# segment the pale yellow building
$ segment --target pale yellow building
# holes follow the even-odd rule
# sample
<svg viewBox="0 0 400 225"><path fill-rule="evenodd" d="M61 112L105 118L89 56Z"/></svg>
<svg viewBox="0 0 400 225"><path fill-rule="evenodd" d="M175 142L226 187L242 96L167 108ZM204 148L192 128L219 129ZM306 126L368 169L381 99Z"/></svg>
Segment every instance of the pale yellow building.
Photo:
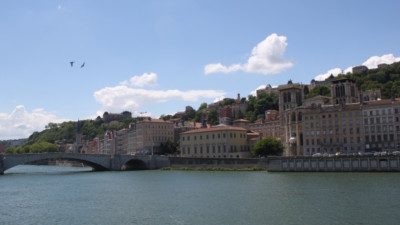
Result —
<svg viewBox="0 0 400 225"><path fill-rule="evenodd" d="M161 143L166 143L168 140L173 141L174 139L174 124L169 121L165 121L161 119L156 119L146 118L135 124L136 136L136 143L133 150L134 153L140 153L151 154L159 152Z"/></svg>
<svg viewBox="0 0 400 225"><path fill-rule="evenodd" d="M223 126L219 126L217 127L205 128L193 130L181 133L180 143L181 151L181 157L215 158L246 158L250 157L251 147L251 141L247 134L247 130L241 127Z"/></svg>

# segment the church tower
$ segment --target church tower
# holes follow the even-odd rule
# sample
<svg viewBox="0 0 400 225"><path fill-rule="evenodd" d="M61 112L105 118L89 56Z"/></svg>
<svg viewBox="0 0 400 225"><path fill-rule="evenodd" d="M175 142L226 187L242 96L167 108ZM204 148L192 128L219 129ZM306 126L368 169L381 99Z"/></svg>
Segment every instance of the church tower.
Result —
<svg viewBox="0 0 400 225"><path fill-rule="evenodd" d="M279 95L279 108L281 128L281 140L285 148L284 155L287 156L303 155L303 151L302 147L303 143L302 124L302 109L301 107L304 101L304 85L295 83L294 85L290 79L287 85L281 85L278 87Z"/></svg>
<svg viewBox="0 0 400 225"><path fill-rule="evenodd" d="M331 89L332 101L334 105L344 105L352 103L358 103L360 102L358 89L356 85L355 81L352 80L348 78L342 78L332 81Z"/></svg>

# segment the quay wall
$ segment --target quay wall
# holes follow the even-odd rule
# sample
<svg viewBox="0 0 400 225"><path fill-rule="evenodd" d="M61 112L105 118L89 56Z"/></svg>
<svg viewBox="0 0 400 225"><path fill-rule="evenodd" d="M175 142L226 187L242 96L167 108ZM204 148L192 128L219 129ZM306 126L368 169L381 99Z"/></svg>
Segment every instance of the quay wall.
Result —
<svg viewBox="0 0 400 225"><path fill-rule="evenodd" d="M269 157L268 171L271 172L400 172L400 156L342 156L340 157L322 157L318 158L310 157Z"/></svg>
<svg viewBox="0 0 400 225"><path fill-rule="evenodd" d="M241 158L197 158L169 157L170 167L175 168L180 168L185 167L194 168L198 167L203 168L210 168L214 167L223 168L231 168L236 169L247 168L258 167L268 169L268 159L250 158L245 159Z"/></svg>

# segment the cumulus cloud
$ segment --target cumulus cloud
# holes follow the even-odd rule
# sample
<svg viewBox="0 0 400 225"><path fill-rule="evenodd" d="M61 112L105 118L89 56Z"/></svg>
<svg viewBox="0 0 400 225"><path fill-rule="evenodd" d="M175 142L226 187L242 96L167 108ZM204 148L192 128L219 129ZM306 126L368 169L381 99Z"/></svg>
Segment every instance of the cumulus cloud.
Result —
<svg viewBox="0 0 400 225"><path fill-rule="evenodd" d="M222 63L217 63L215 64L210 64L206 65L204 69L206 74L215 73L228 73L237 71L242 69L242 66L239 64L235 64L228 67L221 64Z"/></svg>
<svg viewBox="0 0 400 225"><path fill-rule="evenodd" d="M395 63L393 62L398 62L400 61L400 57L395 58L393 54L385 54L387 55L377 56L373 56L368 59L368 60L361 64L371 69L373 68L377 68L378 65L383 63L390 64Z"/></svg>
<svg viewBox="0 0 400 225"><path fill-rule="evenodd" d="M138 111L143 106L147 105L160 103L172 100L191 101L197 101L201 98L208 98L213 99L227 94L223 91L215 90L190 90L186 91L176 90L154 90L140 89L129 87L126 85L119 85L114 87L106 87L102 89L95 92L94 97L97 102L101 103L102 109L97 113L100 114L105 111L114 112L119 112L125 110L134 111Z"/></svg>
<svg viewBox="0 0 400 225"><path fill-rule="evenodd" d="M131 78L130 79L130 84L134 86L142 87L147 86L155 86L157 83L157 74L153 73L145 73L139 76L134 76Z"/></svg>
<svg viewBox="0 0 400 225"><path fill-rule="evenodd" d="M274 33L269 36L264 40L257 44L252 50L251 55L248 60L246 64L234 64L230 66L226 66L220 63L209 64L204 67L205 74L218 73L227 73L234 72L240 70L250 73L273 74L279 73L293 66L293 62L289 61L284 58L284 53L288 44L287 43L287 38L284 36L279 36Z"/></svg>
<svg viewBox="0 0 400 225"><path fill-rule="evenodd" d="M363 65L370 69L378 68L377 67L378 65L383 63L390 64L400 61L400 57L396 57L392 54L385 54L387 55L377 56L373 56L368 59L364 62L361 64ZM352 68L355 66L349 66L351 67L347 67L347 69L343 70L339 68L335 68L330 70L326 73L317 75L314 79L318 81L322 81L329 77L331 73L335 76L336 76L341 73L345 74L350 73L352 73Z"/></svg>
<svg viewBox="0 0 400 225"><path fill-rule="evenodd" d="M250 92L250 95L255 96L257 95L257 90L261 89L265 89L266 87L266 85L261 85L254 90Z"/></svg>
<svg viewBox="0 0 400 225"><path fill-rule="evenodd" d="M225 99L225 96L222 96L215 98L213 102L214 103L220 102L221 101Z"/></svg>
<svg viewBox="0 0 400 225"><path fill-rule="evenodd" d="M26 138L30 136L34 131L39 131L43 130L48 123L52 122L56 123L60 123L68 119L60 119L56 117L53 113L47 112L43 109L35 109L31 112L28 112L23 105L18 105L10 114L4 113L0 113L0 139L6 140L7 139L13 139Z"/></svg>
<svg viewBox="0 0 400 225"><path fill-rule="evenodd" d="M320 81L322 81L329 77L330 75L337 76L337 75L342 73L342 70L339 68L334 68L323 74L320 74L315 77L315 80Z"/></svg>

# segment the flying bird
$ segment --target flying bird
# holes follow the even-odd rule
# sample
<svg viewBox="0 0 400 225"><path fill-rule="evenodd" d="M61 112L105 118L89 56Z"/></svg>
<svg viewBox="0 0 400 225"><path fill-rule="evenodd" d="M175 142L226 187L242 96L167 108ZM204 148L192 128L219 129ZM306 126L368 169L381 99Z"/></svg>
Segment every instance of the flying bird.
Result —
<svg viewBox="0 0 400 225"><path fill-rule="evenodd" d="M83 68L85 66L85 62L84 61L80 68Z"/></svg>
<svg viewBox="0 0 400 225"><path fill-rule="evenodd" d="M72 61L70 63L71 67L73 67L73 64L76 62Z"/></svg>

